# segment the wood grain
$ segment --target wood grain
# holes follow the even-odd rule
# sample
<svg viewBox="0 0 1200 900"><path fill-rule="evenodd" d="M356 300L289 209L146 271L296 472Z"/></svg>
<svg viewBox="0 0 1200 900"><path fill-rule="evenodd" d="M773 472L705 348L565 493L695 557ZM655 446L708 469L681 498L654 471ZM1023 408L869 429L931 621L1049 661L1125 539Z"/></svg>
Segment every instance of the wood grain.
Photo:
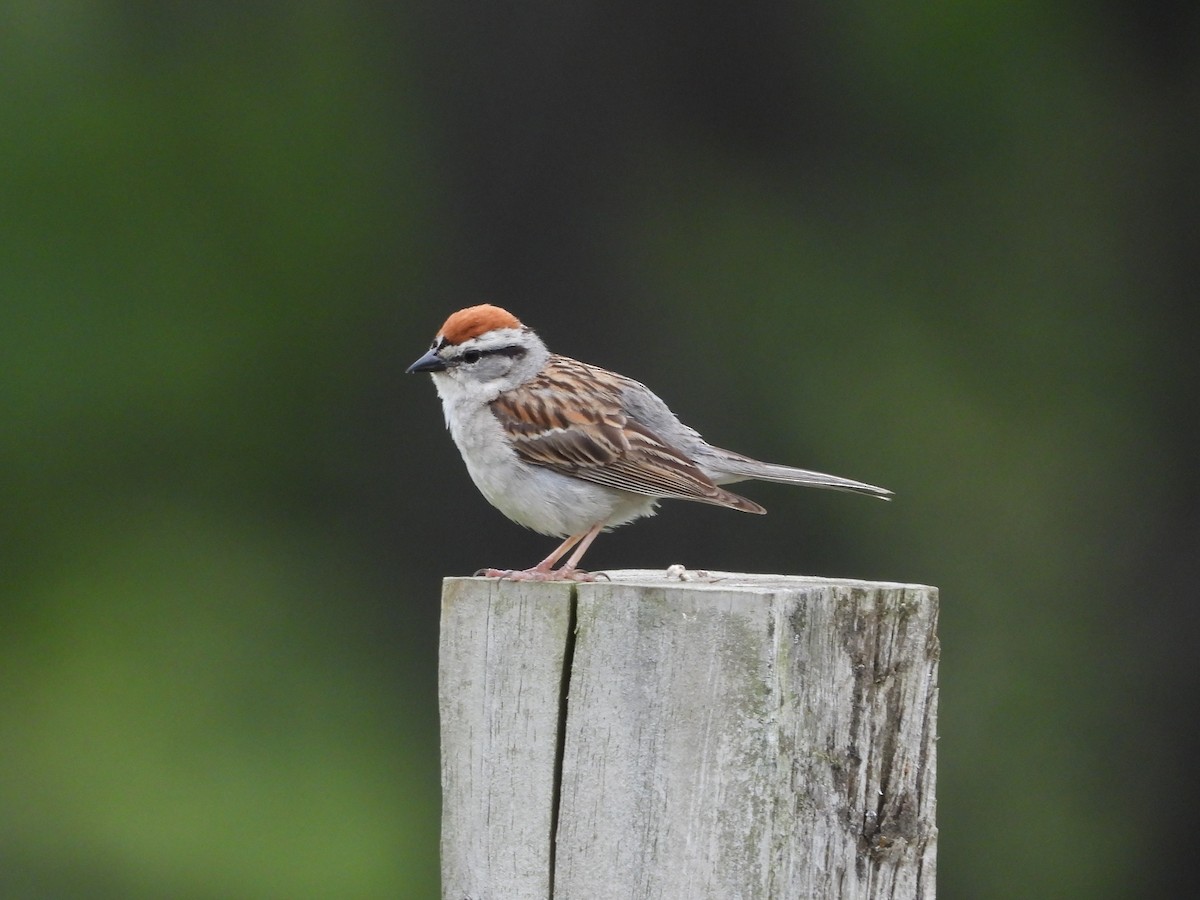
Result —
<svg viewBox="0 0 1200 900"><path fill-rule="evenodd" d="M456 772L470 759L471 777L447 777L443 846L446 900L521 898L715 898L933 898L936 858L937 591L925 586L722 573L680 582L660 572L611 572L612 581L581 585L506 585L480 579L447 580L456 615L442 622L474 636L455 645L481 646L481 618L492 650L486 663L473 653L465 679L461 650L450 674L443 655L443 772ZM486 838L473 818L487 808ZM500 867L497 858L521 860L520 866ZM566 633L574 604L575 641ZM569 694L563 706L563 676L569 678ZM463 789L480 795L474 801L457 795ZM447 714L478 723L447 722Z"/></svg>

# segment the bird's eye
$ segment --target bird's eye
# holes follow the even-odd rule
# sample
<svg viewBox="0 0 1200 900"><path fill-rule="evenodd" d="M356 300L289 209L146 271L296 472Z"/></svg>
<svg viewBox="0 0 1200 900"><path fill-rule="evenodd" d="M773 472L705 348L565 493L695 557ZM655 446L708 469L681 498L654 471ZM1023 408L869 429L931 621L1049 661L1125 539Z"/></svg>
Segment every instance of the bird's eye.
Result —
<svg viewBox="0 0 1200 900"><path fill-rule="evenodd" d="M464 363L471 364L476 362L481 358L482 354L479 350L468 350L463 353L461 358Z"/></svg>

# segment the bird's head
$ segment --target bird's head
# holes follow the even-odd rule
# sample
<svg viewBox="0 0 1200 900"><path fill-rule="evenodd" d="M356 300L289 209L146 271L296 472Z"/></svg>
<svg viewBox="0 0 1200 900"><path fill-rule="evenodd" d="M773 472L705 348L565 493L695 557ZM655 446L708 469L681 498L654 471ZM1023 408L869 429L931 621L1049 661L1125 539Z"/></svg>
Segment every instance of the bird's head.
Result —
<svg viewBox="0 0 1200 900"><path fill-rule="evenodd" d="M408 373L429 372L433 377L440 393L471 393L487 401L535 376L546 363L549 353L539 337L509 312L495 305L483 304L459 310L449 317L432 341L429 351L407 368Z"/></svg>

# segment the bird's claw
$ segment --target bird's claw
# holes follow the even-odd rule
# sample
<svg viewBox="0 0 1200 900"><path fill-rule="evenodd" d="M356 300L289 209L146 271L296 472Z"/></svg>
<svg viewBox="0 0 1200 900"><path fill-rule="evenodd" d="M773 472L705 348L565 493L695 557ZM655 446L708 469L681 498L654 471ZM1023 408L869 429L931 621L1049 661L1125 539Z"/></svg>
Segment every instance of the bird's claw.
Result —
<svg viewBox="0 0 1200 900"><path fill-rule="evenodd" d="M582 570L564 567L556 570L550 569L539 569L535 567L527 570L504 570L489 568L480 569L474 573L474 577L497 578L503 580L526 582L593 582L599 579L610 580L605 573L592 573Z"/></svg>

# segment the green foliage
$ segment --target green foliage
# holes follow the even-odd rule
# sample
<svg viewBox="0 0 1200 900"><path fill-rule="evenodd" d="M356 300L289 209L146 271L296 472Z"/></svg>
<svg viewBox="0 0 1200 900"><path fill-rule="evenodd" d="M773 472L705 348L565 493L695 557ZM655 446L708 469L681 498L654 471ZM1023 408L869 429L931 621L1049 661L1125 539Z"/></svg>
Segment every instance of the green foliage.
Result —
<svg viewBox="0 0 1200 900"><path fill-rule="evenodd" d="M405 727L412 715L389 691L386 661L371 658L369 635L338 610L372 591L328 548L313 548L276 530L248 527L234 511L196 511L197 501L121 511L102 533L72 542L72 556L27 585L26 603L7 614L22 642L5 641L1 670L11 696L0 723L5 759L0 795L6 818L6 893L11 896L240 897L378 897L435 892L436 860L428 824L437 816L437 790Z"/></svg>

